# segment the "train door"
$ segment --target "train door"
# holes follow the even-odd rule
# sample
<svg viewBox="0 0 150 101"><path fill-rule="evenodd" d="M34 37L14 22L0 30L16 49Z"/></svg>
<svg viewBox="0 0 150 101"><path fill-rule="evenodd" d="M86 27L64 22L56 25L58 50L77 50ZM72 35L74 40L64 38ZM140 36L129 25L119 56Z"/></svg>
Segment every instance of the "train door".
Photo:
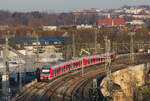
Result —
<svg viewBox="0 0 150 101"><path fill-rule="evenodd" d="M70 64L66 64L66 71L69 71L70 69Z"/></svg>
<svg viewBox="0 0 150 101"><path fill-rule="evenodd" d="M65 64L64 63L62 67L63 69L63 73L64 73L66 68Z"/></svg>
<svg viewBox="0 0 150 101"><path fill-rule="evenodd" d="M80 62L78 60L77 64L77 68L81 67L80 66Z"/></svg>
<svg viewBox="0 0 150 101"><path fill-rule="evenodd" d="M86 66L87 65L87 61L84 57L82 61L83 61L83 66Z"/></svg>
<svg viewBox="0 0 150 101"><path fill-rule="evenodd" d="M81 59L79 62L79 69L81 66Z"/></svg>
<svg viewBox="0 0 150 101"><path fill-rule="evenodd" d="M100 55L98 58L98 62L101 63L102 61L102 59Z"/></svg>
<svg viewBox="0 0 150 101"><path fill-rule="evenodd" d="M77 68L76 67L76 62L74 62L73 65L73 69Z"/></svg>
<svg viewBox="0 0 150 101"><path fill-rule="evenodd" d="M78 63L80 65L78 67L80 68L82 64L82 63L81 59Z"/></svg>
<svg viewBox="0 0 150 101"><path fill-rule="evenodd" d="M92 64L92 56L90 59L90 64Z"/></svg>
<svg viewBox="0 0 150 101"><path fill-rule="evenodd" d="M93 57L91 57L91 64L93 64Z"/></svg>
<svg viewBox="0 0 150 101"><path fill-rule="evenodd" d="M66 73L68 70L68 64L64 65L66 66Z"/></svg>
<svg viewBox="0 0 150 101"><path fill-rule="evenodd" d="M53 72L54 74L54 78L56 75L56 69L52 70L55 72Z"/></svg>
<svg viewBox="0 0 150 101"><path fill-rule="evenodd" d="M96 63L100 62L99 61L99 57L97 55L96 59Z"/></svg>
<svg viewBox="0 0 150 101"><path fill-rule="evenodd" d="M73 62L71 62L70 66L70 70L74 69L73 68Z"/></svg>

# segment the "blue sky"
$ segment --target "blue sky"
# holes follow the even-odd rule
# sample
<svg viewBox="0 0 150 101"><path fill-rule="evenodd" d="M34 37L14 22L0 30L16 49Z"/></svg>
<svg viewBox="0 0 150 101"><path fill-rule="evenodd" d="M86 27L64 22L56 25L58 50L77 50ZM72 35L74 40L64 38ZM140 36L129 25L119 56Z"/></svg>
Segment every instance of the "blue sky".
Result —
<svg viewBox="0 0 150 101"><path fill-rule="evenodd" d="M145 4L150 5L150 0L0 0L0 9L14 11L26 11L24 12L31 11L42 11L57 12L70 11L80 9L98 8L102 9L111 8L118 8L124 5L140 5Z"/></svg>

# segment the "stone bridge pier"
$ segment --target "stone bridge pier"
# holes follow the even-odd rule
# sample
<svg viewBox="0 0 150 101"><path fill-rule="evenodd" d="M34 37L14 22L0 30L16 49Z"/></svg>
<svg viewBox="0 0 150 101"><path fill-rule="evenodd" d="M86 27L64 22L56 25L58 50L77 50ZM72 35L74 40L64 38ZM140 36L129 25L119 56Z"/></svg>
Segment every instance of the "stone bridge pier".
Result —
<svg viewBox="0 0 150 101"><path fill-rule="evenodd" d="M134 94L136 93L136 89L139 87L140 87L144 86L147 82L148 78L146 77L148 77L148 73L150 73L150 65L148 62L147 64L143 64L132 66L130 66L124 69L117 71L113 73L112 74L112 80L114 84L113 84L111 96L113 99L113 101L134 101ZM106 79L108 78L104 78L100 86L102 86L102 87L101 91L104 96L106 96Z"/></svg>

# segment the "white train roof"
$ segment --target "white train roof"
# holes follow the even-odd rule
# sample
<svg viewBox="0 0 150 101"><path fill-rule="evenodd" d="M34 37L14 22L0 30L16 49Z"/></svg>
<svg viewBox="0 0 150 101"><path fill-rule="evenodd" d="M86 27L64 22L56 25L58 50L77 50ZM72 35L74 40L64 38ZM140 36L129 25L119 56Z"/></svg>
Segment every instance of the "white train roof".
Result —
<svg viewBox="0 0 150 101"><path fill-rule="evenodd" d="M51 67L49 68L57 69L57 68L65 65L68 64L75 62L81 61L83 58L90 58L101 57L105 57L106 55L106 53L102 53L104 54L97 54L89 56L79 57L75 59L67 60L69 61L62 62L58 64L54 65ZM114 53L109 53L109 55L110 55Z"/></svg>

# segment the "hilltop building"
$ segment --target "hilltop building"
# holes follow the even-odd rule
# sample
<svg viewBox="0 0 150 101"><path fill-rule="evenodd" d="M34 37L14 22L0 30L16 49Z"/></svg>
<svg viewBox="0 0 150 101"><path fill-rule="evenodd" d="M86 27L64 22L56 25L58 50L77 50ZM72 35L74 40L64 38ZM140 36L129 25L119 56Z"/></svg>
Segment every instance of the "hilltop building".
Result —
<svg viewBox="0 0 150 101"><path fill-rule="evenodd" d="M57 26L44 26L42 27L43 31L56 31L57 30Z"/></svg>
<svg viewBox="0 0 150 101"><path fill-rule="evenodd" d="M99 26L113 27L121 27L126 26L125 20L122 18L108 18L104 19L99 19L97 22L97 26L98 26L101 27Z"/></svg>

